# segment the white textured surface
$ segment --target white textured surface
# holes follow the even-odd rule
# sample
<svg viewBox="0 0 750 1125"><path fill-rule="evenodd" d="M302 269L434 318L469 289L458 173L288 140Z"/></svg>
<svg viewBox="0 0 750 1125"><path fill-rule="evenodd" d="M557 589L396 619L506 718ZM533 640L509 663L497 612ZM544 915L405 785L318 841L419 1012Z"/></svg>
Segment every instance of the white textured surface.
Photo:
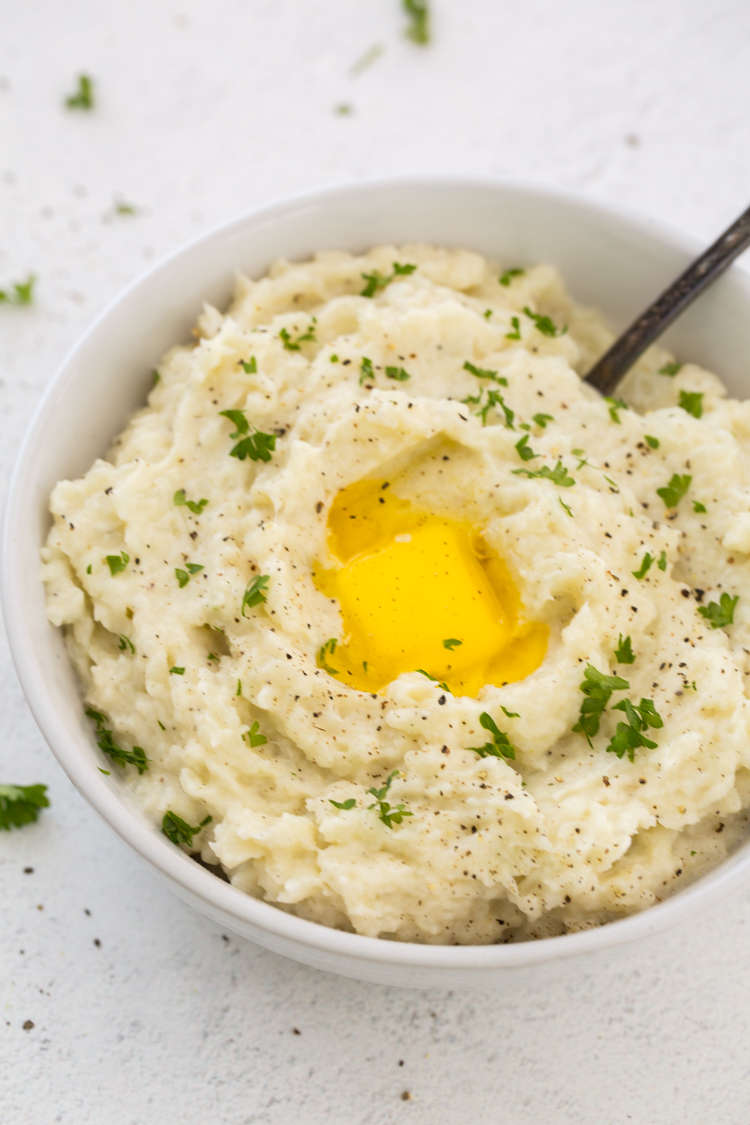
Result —
<svg viewBox="0 0 750 1125"><path fill-rule="evenodd" d="M222 0L222 4L33 0L0 5L0 288L32 270L39 275L38 302L31 310L0 307L1 468L4 476L36 398L65 351L99 308L151 261L218 221L280 195L339 179L406 171L492 172L536 177L628 203L707 239L746 205L749 178L750 8L744 0L610 0L436 0L435 44L423 51L402 40L397 0ZM750 898L744 896L651 946L641 963L628 951L613 953L611 966L535 986L509 982L507 992L487 996L385 989L327 977L233 939L174 899L96 819L58 769L34 727L3 649L0 778L24 783L46 781L53 804L38 824L0 839L0 1117L4 1124L159 1125L166 1120L316 1125L612 1123L730 1125L745 1119L750 1087L747 1064ZM100 104L93 114L66 114L59 105L80 69L95 76ZM346 69L375 42L387 50L356 79ZM142 208L135 217L112 215L117 198ZM350 117L331 112L340 101L354 103Z"/></svg>

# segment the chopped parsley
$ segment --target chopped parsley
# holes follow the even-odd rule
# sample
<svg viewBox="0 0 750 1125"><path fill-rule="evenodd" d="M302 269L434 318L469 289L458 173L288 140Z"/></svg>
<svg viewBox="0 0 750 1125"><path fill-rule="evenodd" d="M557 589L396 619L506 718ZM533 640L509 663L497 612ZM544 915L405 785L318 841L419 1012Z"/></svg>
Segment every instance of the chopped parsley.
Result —
<svg viewBox="0 0 750 1125"><path fill-rule="evenodd" d="M283 328L280 330L279 335L285 349L289 351L299 351L301 344L308 341L313 342L316 340L316 334L317 318L313 316L306 332L297 336L296 340L292 339L287 329Z"/></svg>
<svg viewBox="0 0 750 1125"><path fill-rule="evenodd" d="M436 677L432 675L428 672L422 669L416 669L415 671L424 676L435 683L443 690L450 693L450 689L446 683L439 681Z"/></svg>
<svg viewBox="0 0 750 1125"><path fill-rule="evenodd" d="M92 564L89 564L86 569L86 573L89 575L93 574L92 573Z"/></svg>
<svg viewBox="0 0 750 1125"><path fill-rule="evenodd" d="M520 320L516 315L511 318L512 331L505 334L505 339L516 340L521 340L520 327Z"/></svg>
<svg viewBox="0 0 750 1125"><path fill-rule="evenodd" d="M331 658L335 652L337 644L336 638L329 638L320 648L318 652L317 661L318 666L330 675L336 675L338 670L330 666L327 659L330 654Z"/></svg>
<svg viewBox="0 0 750 1125"><path fill-rule="evenodd" d="M38 784L27 786L21 786L10 784L0 784L0 830L10 831L12 827L19 827L36 821L41 808L49 807L50 802L46 796L47 786L43 784Z"/></svg>
<svg viewBox="0 0 750 1125"><path fill-rule="evenodd" d="M655 748L657 744L645 737L644 732L649 728L663 728L663 720L656 710L652 700L642 698L638 706L626 699L615 705L612 709L625 712L627 723L618 722L615 733L606 749L621 758L627 753L630 761L634 761L634 751L640 747Z"/></svg>
<svg viewBox="0 0 750 1125"><path fill-rule="evenodd" d="M492 317L493 313L492 309L489 308L484 311L483 316L484 318L488 320Z"/></svg>
<svg viewBox="0 0 750 1125"><path fill-rule="evenodd" d="M250 728L243 737L245 737L251 747L255 747L266 744L268 741L266 737L259 731L259 723L256 719L252 724Z"/></svg>
<svg viewBox="0 0 750 1125"><path fill-rule="evenodd" d="M0 290L0 303L8 303L23 306L31 305L33 301L33 290L36 279L35 275L31 274L25 282L16 282L12 283L10 290Z"/></svg>
<svg viewBox="0 0 750 1125"><path fill-rule="evenodd" d="M560 504L566 512L571 518L574 518L573 513L570 507L563 501L561 497L558 496L558 500Z"/></svg>
<svg viewBox="0 0 750 1125"><path fill-rule="evenodd" d="M510 742L507 735L499 729L492 718L487 712L483 712L479 719L480 725L491 733L493 740L480 747L468 747L468 749L476 753L481 757L491 756L515 760L516 755L515 748Z"/></svg>
<svg viewBox="0 0 750 1125"><path fill-rule="evenodd" d="M528 306L524 306L523 311L526 316L534 322L537 329L541 334L550 337L557 337L566 334L568 330L567 324L560 330L548 316L532 312Z"/></svg>
<svg viewBox="0 0 750 1125"><path fill-rule="evenodd" d="M487 379L506 387L508 386L507 379L498 375L497 371L481 368L468 361L463 364L463 369L480 379Z"/></svg>
<svg viewBox="0 0 750 1125"><path fill-rule="evenodd" d="M662 550L659 559L657 563L658 568L663 572L665 572L667 567L668 562L666 552L665 550Z"/></svg>
<svg viewBox="0 0 750 1125"><path fill-rule="evenodd" d="M393 261L392 268L393 272L389 275L382 275L376 269L371 273L362 273L362 277L367 283L360 295L364 297L373 298L380 290L384 289L399 276L407 276L413 273L418 267L414 264L404 264Z"/></svg>
<svg viewBox="0 0 750 1125"><path fill-rule="evenodd" d="M240 360L239 364L246 374L253 374L257 373L257 364L256 359L253 355L248 361Z"/></svg>
<svg viewBox="0 0 750 1125"><path fill-rule="evenodd" d="M244 410L228 410L220 412L220 416L226 416L237 429L230 436L231 440L240 439L230 452L230 456L243 460L249 457L253 461L269 462L271 458L271 453L275 450L276 436L253 429L254 433L249 433L249 423L245 416Z"/></svg>
<svg viewBox="0 0 750 1125"><path fill-rule="evenodd" d="M702 418L703 408L703 400L704 394L697 392L690 392L681 390L679 396L679 401L678 405L688 413L697 419Z"/></svg>
<svg viewBox="0 0 750 1125"><path fill-rule="evenodd" d="M188 584L191 576L196 574L203 570L204 566L200 564L190 563L186 563L186 570L178 568L175 569L175 574L178 580L179 586L181 589Z"/></svg>
<svg viewBox="0 0 750 1125"><path fill-rule="evenodd" d="M329 799L329 803L338 809L347 811L355 807L357 802L355 798L350 798L342 802L338 802L333 799Z"/></svg>
<svg viewBox="0 0 750 1125"><path fill-rule="evenodd" d="M593 737L598 733L601 718L614 691L628 690L630 686L629 682L621 677L604 674L589 663L584 672L584 680L579 687L586 698L581 704L579 720L572 729L574 733L583 733L591 747Z"/></svg>
<svg viewBox="0 0 750 1125"><path fill-rule="evenodd" d="M220 661L220 657L210 651L207 655L207 660L216 662Z"/></svg>
<svg viewBox="0 0 750 1125"><path fill-rule="evenodd" d="M124 750L116 742L112 731L107 728L107 719L104 714L89 707L84 713L95 723L98 746L102 751L110 757L114 763L123 768L128 764L135 765L140 776L148 769L149 763L144 751L141 747L134 745L131 751Z"/></svg>
<svg viewBox="0 0 750 1125"><path fill-rule="evenodd" d="M725 592L721 595L719 603L712 602L705 606L699 607L698 611L711 625L714 629L733 624L733 616L736 605L739 599L739 595L732 597Z"/></svg>
<svg viewBox="0 0 750 1125"><path fill-rule="evenodd" d="M204 507L209 503L208 499L204 498L198 501L187 500L185 490L181 489L174 493L173 501L176 506L187 506L195 515L200 515Z"/></svg>
<svg viewBox="0 0 750 1125"><path fill-rule="evenodd" d="M668 484L661 488L656 490L658 495L662 498L667 509L675 508L686 493L690 485L692 479L691 475L683 475L673 474Z"/></svg>
<svg viewBox="0 0 750 1125"><path fill-rule="evenodd" d="M563 465L560 459L553 470L546 465L535 471L524 469L511 470L514 475L526 475L529 479L533 478L550 479L553 483L563 487L571 487L577 482L569 475L567 470Z"/></svg>
<svg viewBox="0 0 750 1125"><path fill-rule="evenodd" d="M375 375L371 359L367 357L362 357L360 364L360 373L359 384L361 387L367 379L374 379Z"/></svg>
<svg viewBox="0 0 750 1125"><path fill-rule="evenodd" d="M546 428L547 422L553 422L554 420L553 416L542 413L538 413L533 416L533 422L543 429Z"/></svg>
<svg viewBox="0 0 750 1125"><path fill-rule="evenodd" d="M648 435L644 435L646 443L653 449L659 448L660 444L659 440L655 437L647 434Z"/></svg>
<svg viewBox="0 0 750 1125"><path fill-rule="evenodd" d="M509 287L513 278L523 276L526 271L521 268L514 268L505 270L499 278L499 284L505 287Z"/></svg>
<svg viewBox="0 0 750 1125"><path fill-rule="evenodd" d="M668 376L673 376L677 375L684 365L679 362L673 362L665 365L659 369L659 373Z"/></svg>
<svg viewBox="0 0 750 1125"><path fill-rule="evenodd" d="M629 635L624 638L619 633L618 638L618 645L614 653L616 662L624 664L633 664L636 658L632 650L632 643Z"/></svg>
<svg viewBox="0 0 750 1125"><path fill-rule="evenodd" d="M237 687L235 695L238 697L242 695L242 684L240 679L238 679L237 682Z"/></svg>
<svg viewBox="0 0 750 1125"><path fill-rule="evenodd" d="M398 381L407 381L411 376L403 367L395 366L386 366L385 371L388 378Z"/></svg>
<svg viewBox="0 0 750 1125"><path fill-rule="evenodd" d="M654 561L654 558L647 552L644 556L641 565L637 571L630 572L638 579L643 579Z"/></svg>
<svg viewBox="0 0 750 1125"><path fill-rule="evenodd" d="M132 654L135 654L135 648L132 642L129 638L124 635L119 635L119 650L125 652L128 648Z"/></svg>
<svg viewBox="0 0 750 1125"><path fill-rule="evenodd" d="M406 36L418 45L427 45L430 40L429 11L428 0L402 0L402 6L409 20L409 24L405 32Z"/></svg>
<svg viewBox="0 0 750 1125"><path fill-rule="evenodd" d="M456 647L461 645L462 641L458 639L452 638L448 638L442 640L443 647L448 650L451 650Z"/></svg>
<svg viewBox="0 0 750 1125"><path fill-rule="evenodd" d="M266 588L270 580L270 575L256 575L247 586L244 593L241 608L241 614L244 618L246 608L253 608L261 604L266 602Z"/></svg>
<svg viewBox="0 0 750 1125"><path fill-rule="evenodd" d="M383 787L379 788L371 787L367 792L375 797L375 801L366 808L371 809L377 809L377 814L380 820L388 827L392 829L394 824L400 824L405 817L412 816L411 812L405 810L403 803L393 806L385 799L394 778L401 772L397 769L392 771Z"/></svg>
<svg viewBox="0 0 750 1125"><path fill-rule="evenodd" d="M172 811L166 811L162 823L162 833L173 843L178 846L184 844L191 849L193 842L193 837L212 821L212 816L207 816L196 826L190 826L185 821Z"/></svg>
<svg viewBox="0 0 750 1125"><path fill-rule="evenodd" d="M184 666L174 666L168 670L170 674L172 674L181 676L184 675L185 671L186 670Z"/></svg>
<svg viewBox="0 0 750 1125"><path fill-rule="evenodd" d="M520 714L518 713L508 711L505 707L501 705L501 709L506 716L510 718L516 717L520 717Z"/></svg>
<svg viewBox="0 0 750 1125"><path fill-rule="evenodd" d="M121 551L119 555L110 555L106 556L104 561L108 564L112 576L115 576L123 571L127 565L130 559L129 555L125 551Z"/></svg>
<svg viewBox="0 0 750 1125"><path fill-rule="evenodd" d="M693 501L693 508L694 512L699 514L708 512L706 506L698 501Z"/></svg>
<svg viewBox="0 0 750 1125"><path fill-rule="evenodd" d="M137 213L137 208L133 205L123 201L118 201L115 206L115 214L132 216Z"/></svg>
<svg viewBox="0 0 750 1125"><path fill-rule="evenodd" d="M525 462L527 462L539 456L528 446L529 436L530 435L526 434L516 443L515 447L521 459Z"/></svg>
<svg viewBox="0 0 750 1125"><path fill-rule="evenodd" d="M610 404L609 409L610 418L617 424L622 424L619 415L619 410L629 408L622 398L613 398L605 395L605 401Z"/></svg>
<svg viewBox="0 0 750 1125"><path fill-rule="evenodd" d="M91 78L83 73L78 76L78 85L75 93L67 97L64 103L66 108L71 109L75 109L90 110L94 108L94 93L93 82Z"/></svg>
<svg viewBox="0 0 750 1125"><path fill-rule="evenodd" d="M501 393L491 388L487 388L487 400L485 405L475 413L482 418L482 426L486 425L488 411L495 407L499 407L503 411L504 419L504 424L506 428L513 430L514 412L507 406Z"/></svg>

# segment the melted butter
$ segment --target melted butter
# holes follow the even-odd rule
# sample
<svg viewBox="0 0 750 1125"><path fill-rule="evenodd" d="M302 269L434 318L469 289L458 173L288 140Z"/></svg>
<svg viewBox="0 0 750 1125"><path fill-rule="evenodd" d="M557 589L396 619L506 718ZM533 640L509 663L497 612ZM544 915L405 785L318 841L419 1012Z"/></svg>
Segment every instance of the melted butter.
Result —
<svg viewBox="0 0 750 1125"><path fill-rule="evenodd" d="M315 572L316 585L327 596L339 600L345 638L322 663L337 680L362 690L377 692L403 672L421 670L448 686L453 694L475 696L485 684L501 684L522 679L540 666L547 648L548 630L545 625L524 622L520 595L504 562L486 544L470 524L423 512L393 494L385 481L360 481L339 492L328 516L328 546L340 566ZM445 647L444 640L462 642Z"/></svg>

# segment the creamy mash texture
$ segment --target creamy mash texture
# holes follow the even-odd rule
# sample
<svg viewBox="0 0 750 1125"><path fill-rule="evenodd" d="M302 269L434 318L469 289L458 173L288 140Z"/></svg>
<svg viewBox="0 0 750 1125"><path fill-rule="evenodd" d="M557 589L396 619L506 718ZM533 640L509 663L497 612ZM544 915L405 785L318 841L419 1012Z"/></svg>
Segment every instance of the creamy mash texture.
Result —
<svg viewBox="0 0 750 1125"><path fill-rule="evenodd" d="M609 401L579 379L612 338L598 316L573 305L553 268L505 269L475 253L413 244L354 255L326 252L304 263L277 262L259 282L240 277L227 315L206 306L192 344L173 348L162 361L147 403L81 480L59 482L50 501L54 522L43 555L49 620L62 627L103 752L101 767L123 773L148 817L244 891L323 924L390 939L436 943L488 943L548 936L601 924L656 903L719 861L743 834L750 791L747 685L750 674L750 403L729 400L715 375L653 348Z"/></svg>

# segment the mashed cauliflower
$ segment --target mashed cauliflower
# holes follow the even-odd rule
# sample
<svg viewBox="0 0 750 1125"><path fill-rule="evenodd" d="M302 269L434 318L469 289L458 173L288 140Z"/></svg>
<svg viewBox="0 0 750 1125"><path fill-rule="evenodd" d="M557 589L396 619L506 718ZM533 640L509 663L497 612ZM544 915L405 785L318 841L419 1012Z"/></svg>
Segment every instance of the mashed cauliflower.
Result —
<svg viewBox="0 0 750 1125"><path fill-rule="evenodd" d="M612 338L597 316L572 304L552 267L502 271L474 252L408 245L276 264L260 282L240 277L229 313L206 307L191 345L174 347L162 361L147 404L81 480L59 482L50 500L54 523L43 555L49 620L63 628L108 769L122 769L137 800L155 824L242 890L319 923L373 936L428 943L488 943L554 935L604 923L656 903L719 861L742 835L750 797L750 746L746 692L750 667L750 403L729 400L715 375L653 348L609 401L579 379ZM450 674L414 668L367 689L343 680L335 658L347 642L341 604L318 575L337 571L328 517L343 489L377 480L413 509L479 529L544 640L528 675L500 677L471 694L451 693ZM461 651L454 631L445 658Z"/></svg>

